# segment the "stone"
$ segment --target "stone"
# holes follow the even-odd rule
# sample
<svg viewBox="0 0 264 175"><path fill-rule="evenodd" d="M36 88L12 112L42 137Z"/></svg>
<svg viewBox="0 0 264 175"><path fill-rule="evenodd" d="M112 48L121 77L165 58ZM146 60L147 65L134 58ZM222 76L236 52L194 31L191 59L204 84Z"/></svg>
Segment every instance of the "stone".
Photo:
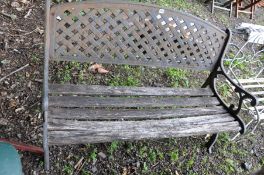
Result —
<svg viewBox="0 0 264 175"><path fill-rule="evenodd" d="M99 152L98 155L99 156L104 159L106 158L106 156L103 152Z"/></svg>
<svg viewBox="0 0 264 175"><path fill-rule="evenodd" d="M246 170L251 170L252 166L252 164L248 162L244 162L243 164L242 162L242 168Z"/></svg>
<svg viewBox="0 0 264 175"><path fill-rule="evenodd" d="M92 172L94 173L97 172L97 169L94 165L92 168Z"/></svg>

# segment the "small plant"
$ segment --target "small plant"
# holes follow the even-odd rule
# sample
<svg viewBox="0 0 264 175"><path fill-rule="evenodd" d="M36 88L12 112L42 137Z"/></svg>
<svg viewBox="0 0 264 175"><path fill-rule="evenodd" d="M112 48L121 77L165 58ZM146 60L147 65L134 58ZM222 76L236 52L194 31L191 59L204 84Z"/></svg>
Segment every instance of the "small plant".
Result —
<svg viewBox="0 0 264 175"><path fill-rule="evenodd" d="M98 149L94 148L89 157L89 159L93 161L97 160L97 150Z"/></svg>
<svg viewBox="0 0 264 175"><path fill-rule="evenodd" d="M143 172L147 172L149 168L148 167L147 163L145 161L143 164Z"/></svg>
<svg viewBox="0 0 264 175"><path fill-rule="evenodd" d="M246 62L238 61L240 60L235 60L233 63L237 68L243 71L244 69L245 71L247 67L247 63Z"/></svg>
<svg viewBox="0 0 264 175"><path fill-rule="evenodd" d="M74 171L74 167L71 165L70 164L66 164L63 168L63 172L68 175L72 175Z"/></svg>
<svg viewBox="0 0 264 175"><path fill-rule="evenodd" d="M115 141L113 141L110 146L109 151L110 154L112 155L118 148L119 142Z"/></svg>
<svg viewBox="0 0 264 175"><path fill-rule="evenodd" d="M164 153L158 150L157 151L157 155L160 160L163 160L164 158Z"/></svg>
<svg viewBox="0 0 264 175"><path fill-rule="evenodd" d="M84 71L82 69L78 74L78 78L80 82L84 81Z"/></svg>
<svg viewBox="0 0 264 175"><path fill-rule="evenodd" d="M82 170L81 173L81 175L91 175L91 173L85 170Z"/></svg>
<svg viewBox="0 0 264 175"><path fill-rule="evenodd" d="M38 56L39 55L33 54L31 57L31 61L34 63L38 63L40 60Z"/></svg>
<svg viewBox="0 0 264 175"><path fill-rule="evenodd" d="M224 66L228 66L227 67L231 65L231 61L227 60L224 61Z"/></svg>
<svg viewBox="0 0 264 175"><path fill-rule="evenodd" d="M109 81L110 86L138 86L140 84L138 79L136 79L133 77L132 76L124 77L124 79L123 79L118 76L115 77Z"/></svg>
<svg viewBox="0 0 264 175"><path fill-rule="evenodd" d="M234 174L236 172L236 168L235 163L232 159L227 158L225 161L225 162L221 169L227 174Z"/></svg>
<svg viewBox="0 0 264 175"><path fill-rule="evenodd" d="M60 79L61 83L69 82L71 79L71 68L67 65L66 64L65 68L61 69L59 69L58 74L58 78Z"/></svg>
<svg viewBox="0 0 264 175"><path fill-rule="evenodd" d="M187 78L188 74L187 71L180 69L172 68L170 68L165 71L166 76L168 77L171 82L171 86L174 87L179 87L180 85L185 87L189 87L189 82Z"/></svg>
<svg viewBox="0 0 264 175"><path fill-rule="evenodd" d="M179 158L179 154L178 149L176 149L170 152L170 156L171 162L174 162L178 161Z"/></svg>
<svg viewBox="0 0 264 175"><path fill-rule="evenodd" d="M218 14L217 16L220 21L226 26L229 26L230 22L228 16L224 14Z"/></svg>
<svg viewBox="0 0 264 175"><path fill-rule="evenodd" d="M264 166L264 157L262 157L260 161L260 165L263 166Z"/></svg>
<svg viewBox="0 0 264 175"><path fill-rule="evenodd" d="M186 164L186 167L189 171L193 166L195 161L195 155L193 155L190 160L188 160Z"/></svg>
<svg viewBox="0 0 264 175"><path fill-rule="evenodd" d="M157 155L156 151L150 148L149 151L148 158L149 156L149 161L153 163L156 162L157 156Z"/></svg>
<svg viewBox="0 0 264 175"><path fill-rule="evenodd" d="M41 167L44 167L44 161L40 161L39 164Z"/></svg>
<svg viewBox="0 0 264 175"><path fill-rule="evenodd" d="M140 158L145 158L147 154L147 147L145 146L141 147L139 150L139 154Z"/></svg>
<svg viewBox="0 0 264 175"><path fill-rule="evenodd" d="M219 87L219 92L223 97L227 97L231 96L230 87L226 84L221 84Z"/></svg>
<svg viewBox="0 0 264 175"><path fill-rule="evenodd" d="M207 164L208 160L208 157L206 156L204 157L203 158L201 164L205 164L203 165Z"/></svg>
<svg viewBox="0 0 264 175"><path fill-rule="evenodd" d="M230 137L228 133L221 133L218 138L218 141L217 141L222 147L220 148L223 148L219 150L221 154L222 153L224 155L228 155L229 152L227 152L227 147L231 145L229 144L231 144L229 140L230 140Z"/></svg>
<svg viewBox="0 0 264 175"><path fill-rule="evenodd" d="M262 54L259 59L260 61L264 61L264 54Z"/></svg>

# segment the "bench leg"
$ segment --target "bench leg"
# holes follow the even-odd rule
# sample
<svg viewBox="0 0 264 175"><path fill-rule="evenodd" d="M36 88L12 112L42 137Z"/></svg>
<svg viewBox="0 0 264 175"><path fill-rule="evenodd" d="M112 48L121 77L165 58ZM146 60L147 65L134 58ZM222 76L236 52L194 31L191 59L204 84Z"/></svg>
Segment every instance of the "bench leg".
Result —
<svg viewBox="0 0 264 175"><path fill-rule="evenodd" d="M207 144L208 153L211 154L212 153L212 149L217 140L218 136L218 132L217 134L213 134L210 138Z"/></svg>
<svg viewBox="0 0 264 175"><path fill-rule="evenodd" d="M44 118L43 133L43 141L44 155L44 159L45 171L49 171L50 166L49 159L49 152L48 139L47 124L47 112L44 112Z"/></svg>
<svg viewBox="0 0 264 175"><path fill-rule="evenodd" d="M212 0L211 9L211 13L213 14L214 13L214 9L215 7L214 6L215 2L216 1Z"/></svg>
<svg viewBox="0 0 264 175"><path fill-rule="evenodd" d="M233 7L233 2L230 3L230 8L229 17L231 18L232 17Z"/></svg>

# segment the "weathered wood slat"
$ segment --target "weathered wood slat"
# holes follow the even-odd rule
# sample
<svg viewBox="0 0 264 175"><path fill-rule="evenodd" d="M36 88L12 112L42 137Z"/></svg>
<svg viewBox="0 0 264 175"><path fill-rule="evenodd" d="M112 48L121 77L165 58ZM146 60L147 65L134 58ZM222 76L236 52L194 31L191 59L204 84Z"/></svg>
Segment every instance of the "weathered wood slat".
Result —
<svg viewBox="0 0 264 175"><path fill-rule="evenodd" d="M87 95L105 95L118 96L122 95L137 96L213 96L213 92L208 88L196 88L192 89L180 88L174 89L176 88L171 88L149 87L113 87L109 86L91 85L90 86L84 85L74 85L68 84L64 85L58 84L50 84L49 87L49 92L52 94L66 94Z"/></svg>
<svg viewBox="0 0 264 175"><path fill-rule="evenodd" d="M219 114L217 115L213 115L197 116L193 117L177 118L170 119L154 120L132 121L76 121L78 120L70 121L69 120L57 119L49 120L49 124L48 129L51 130L84 130L86 131L87 129L93 132L92 130L96 131L99 127L100 128L99 130L103 129L108 129L112 127L112 130L119 130L120 126L121 128L125 126L126 129L132 129L136 126L141 126L142 128L145 126L152 126L154 130L158 127L173 126L193 125L202 124L214 123L225 122L229 122L234 121L234 118L229 115L231 114Z"/></svg>
<svg viewBox="0 0 264 175"><path fill-rule="evenodd" d="M163 109L146 109L142 110L124 109L109 110L107 109L98 109L76 108L50 108L49 113L49 118L52 119L57 119L78 120L100 120L121 119L125 120L132 119L144 119L167 118L175 117L192 116L196 116L203 115L218 114L227 113L227 111L221 106L215 106L213 107L205 107L189 108Z"/></svg>
<svg viewBox="0 0 264 175"><path fill-rule="evenodd" d="M239 131L240 129L238 122L229 122L215 123L199 124L179 125L178 121L170 120L165 121L150 121L142 123L130 123L130 125L124 124L120 125L119 123L109 123L107 126L103 125L97 126L97 123L91 123L87 126L85 130L57 131L49 131L49 144L52 145L76 144L85 143L92 143L109 142L115 140L135 140L155 138L159 138L180 137L206 134L223 132L230 131Z"/></svg>
<svg viewBox="0 0 264 175"><path fill-rule="evenodd" d="M135 97L131 98L125 97L94 97L72 96L52 96L50 97L49 98L49 105L53 107L108 107L160 107L179 106L183 107L190 106L198 106L213 105L217 105L220 103L219 102L216 97L199 97L187 98L165 97L161 98L153 97Z"/></svg>

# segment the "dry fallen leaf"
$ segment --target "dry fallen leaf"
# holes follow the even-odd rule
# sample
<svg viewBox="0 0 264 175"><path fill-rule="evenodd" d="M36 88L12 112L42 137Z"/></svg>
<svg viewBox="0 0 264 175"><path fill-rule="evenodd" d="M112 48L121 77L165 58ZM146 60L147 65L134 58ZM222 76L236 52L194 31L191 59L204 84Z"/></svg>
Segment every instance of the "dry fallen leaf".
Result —
<svg viewBox="0 0 264 175"><path fill-rule="evenodd" d="M9 122L7 119L1 118L0 119L0 125L4 125L4 126L8 125L8 121Z"/></svg>
<svg viewBox="0 0 264 175"><path fill-rule="evenodd" d="M30 73L28 72L26 72L25 75L27 78L30 77Z"/></svg>
<svg viewBox="0 0 264 175"><path fill-rule="evenodd" d="M123 170L122 175L127 175L128 173L128 171L126 167L123 167Z"/></svg>
<svg viewBox="0 0 264 175"><path fill-rule="evenodd" d="M23 9L17 1L15 1L11 3L11 6L15 8L16 8L17 11L22 11Z"/></svg>
<svg viewBox="0 0 264 175"><path fill-rule="evenodd" d="M97 63L93 65L88 68L88 70L94 73L98 73L97 72L101 74L104 74L110 72L104 68L101 64L97 64Z"/></svg>
<svg viewBox="0 0 264 175"><path fill-rule="evenodd" d="M205 140L209 139L211 136L212 135L208 134L205 136Z"/></svg>
<svg viewBox="0 0 264 175"><path fill-rule="evenodd" d="M15 109L16 114L17 113L21 111L24 111L26 109L24 107L20 107L20 108Z"/></svg>
<svg viewBox="0 0 264 175"><path fill-rule="evenodd" d="M26 18L27 18L31 15L32 9L29 9L29 10L25 16L23 17Z"/></svg>
<svg viewBox="0 0 264 175"><path fill-rule="evenodd" d="M44 30L43 30L38 27L36 28L36 32L37 32L42 35L44 32Z"/></svg>
<svg viewBox="0 0 264 175"><path fill-rule="evenodd" d="M21 5L17 2L15 1L11 3L11 6L15 8L19 8L20 6Z"/></svg>
<svg viewBox="0 0 264 175"><path fill-rule="evenodd" d="M21 0L19 1L25 4L29 4L31 2L27 0Z"/></svg>
<svg viewBox="0 0 264 175"><path fill-rule="evenodd" d="M98 73L103 74L110 72L109 71L101 67L99 68L98 69Z"/></svg>
<svg viewBox="0 0 264 175"><path fill-rule="evenodd" d="M101 68L101 65L99 64L93 64L95 65L91 65L88 69L90 71L95 73L100 66Z"/></svg>
<svg viewBox="0 0 264 175"><path fill-rule="evenodd" d="M13 99L12 98L9 102L9 107L13 108L17 106L17 102Z"/></svg>

